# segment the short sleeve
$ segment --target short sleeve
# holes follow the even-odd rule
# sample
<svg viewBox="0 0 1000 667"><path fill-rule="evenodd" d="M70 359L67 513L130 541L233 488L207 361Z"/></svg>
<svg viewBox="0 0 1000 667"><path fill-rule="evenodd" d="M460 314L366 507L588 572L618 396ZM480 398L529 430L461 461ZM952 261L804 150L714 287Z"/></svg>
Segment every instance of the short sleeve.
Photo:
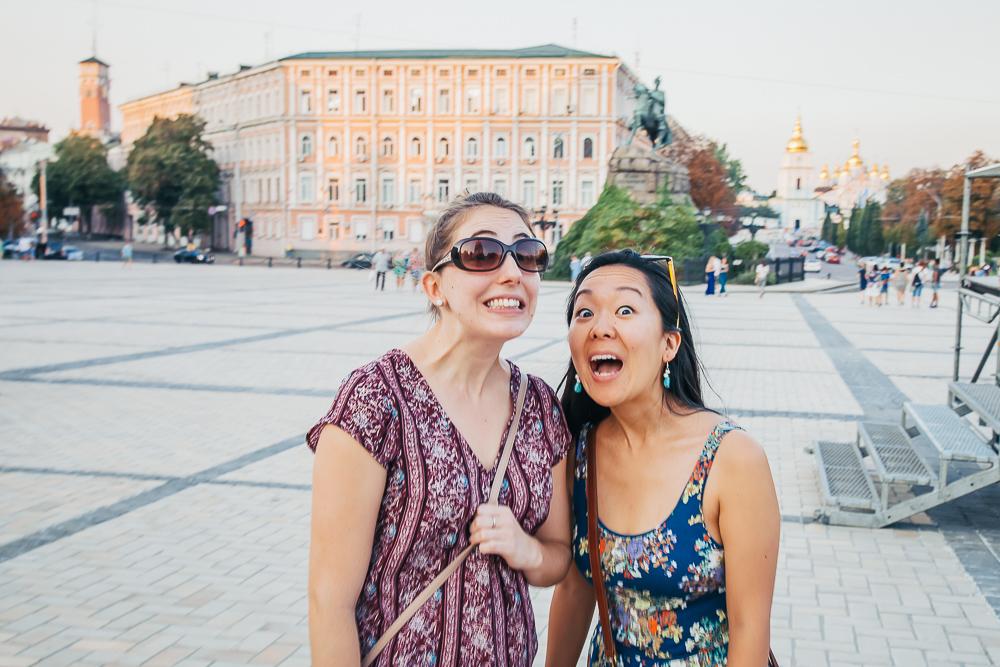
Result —
<svg viewBox="0 0 1000 667"><path fill-rule="evenodd" d="M550 467L557 465L567 454L571 443L571 436L559 401L554 391L549 385L539 378L530 375L530 380L535 390L538 394L544 427L544 432L552 455Z"/></svg>
<svg viewBox="0 0 1000 667"><path fill-rule="evenodd" d="M383 369L378 362L373 362L352 372L342 384L328 413L309 430L306 439L308 446L315 452L323 427L328 424L339 427L352 437L384 467L388 468L391 462L399 455L401 434L398 408L392 395Z"/></svg>

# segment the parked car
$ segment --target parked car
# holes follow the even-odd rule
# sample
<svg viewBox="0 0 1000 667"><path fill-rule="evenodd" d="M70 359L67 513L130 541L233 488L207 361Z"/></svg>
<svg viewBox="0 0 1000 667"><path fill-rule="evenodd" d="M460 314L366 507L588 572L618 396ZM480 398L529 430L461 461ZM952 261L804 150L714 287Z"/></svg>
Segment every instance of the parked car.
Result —
<svg viewBox="0 0 1000 667"><path fill-rule="evenodd" d="M340 263L343 268L364 269L368 269L372 268L372 263L373 253L369 252L361 252Z"/></svg>
<svg viewBox="0 0 1000 667"><path fill-rule="evenodd" d="M81 261L85 258L83 251L75 246L59 244L54 247L50 246L47 250L43 258L46 260L58 260Z"/></svg>
<svg viewBox="0 0 1000 667"><path fill-rule="evenodd" d="M17 245L17 240L9 240L3 242L2 247L2 259L8 259L16 257Z"/></svg>
<svg viewBox="0 0 1000 667"><path fill-rule="evenodd" d="M803 268L805 272L814 273L819 273L822 269L822 264L818 260L812 259L808 259L804 262L804 266Z"/></svg>
<svg viewBox="0 0 1000 667"><path fill-rule="evenodd" d="M212 264L215 260L215 256L209 252L201 249L192 249L194 250L181 249L174 253L174 259L176 263L191 263Z"/></svg>
<svg viewBox="0 0 1000 667"><path fill-rule="evenodd" d="M824 261L830 264L841 264L841 260L840 255L835 252L827 252L823 257Z"/></svg>

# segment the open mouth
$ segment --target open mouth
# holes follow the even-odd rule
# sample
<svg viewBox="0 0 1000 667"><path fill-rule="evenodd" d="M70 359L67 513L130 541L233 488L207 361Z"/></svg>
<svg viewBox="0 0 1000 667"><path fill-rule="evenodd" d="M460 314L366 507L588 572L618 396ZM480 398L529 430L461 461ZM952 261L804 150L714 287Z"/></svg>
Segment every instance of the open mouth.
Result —
<svg viewBox="0 0 1000 667"><path fill-rule="evenodd" d="M623 363L617 356L610 354L593 355L590 359L590 367L594 377L602 379L609 379L614 377L619 374L623 367Z"/></svg>
<svg viewBox="0 0 1000 667"><path fill-rule="evenodd" d="M486 307L491 311L504 312L518 312L524 310L524 302L516 298L494 298L485 302Z"/></svg>

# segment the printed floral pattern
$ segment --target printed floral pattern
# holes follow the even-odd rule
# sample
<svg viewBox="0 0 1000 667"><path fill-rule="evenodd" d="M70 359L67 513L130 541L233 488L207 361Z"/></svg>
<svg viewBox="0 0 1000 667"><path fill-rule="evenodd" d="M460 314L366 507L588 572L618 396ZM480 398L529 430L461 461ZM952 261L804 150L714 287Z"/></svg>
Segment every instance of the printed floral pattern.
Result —
<svg viewBox="0 0 1000 667"><path fill-rule="evenodd" d="M617 655L614 667L720 667L726 665L729 638L726 612L724 550L707 532L702 513L703 491L717 450L725 434L739 427L723 420L711 433L684 489L678 504L667 519L655 529L639 535L622 535L600 525L599 547L602 571L609 600L609 612ZM588 580L592 579L587 544L586 487L586 426L577 442L574 487L574 557L577 567ZM609 667L603 653L603 633L595 632L590 649L590 666Z"/></svg>

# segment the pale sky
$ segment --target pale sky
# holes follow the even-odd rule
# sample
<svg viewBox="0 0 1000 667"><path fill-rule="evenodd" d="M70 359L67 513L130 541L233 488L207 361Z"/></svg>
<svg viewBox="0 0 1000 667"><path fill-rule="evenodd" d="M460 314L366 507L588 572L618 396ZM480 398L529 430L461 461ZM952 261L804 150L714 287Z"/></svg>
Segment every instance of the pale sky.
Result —
<svg viewBox="0 0 1000 667"><path fill-rule="evenodd" d="M622 57L647 82L662 75L670 113L687 129L729 144L730 153L744 162L753 188L769 193L776 185L776 171L798 112L817 167L844 163L853 138L858 137L865 162L888 163L894 177L914 167L951 166L979 148L1000 160L1000 3L995 0L837 0L820 3L803 0L728 0L724 2L645 0L633 2L506 0L494 3L460 3L437 0L372 0L351 4L326 0L97 0L97 56L110 64L114 129L120 129L118 103L203 77L209 69L223 72L303 51L390 48L512 48L551 43ZM0 117L18 115L46 123L57 140L78 124L77 62L90 56L95 12L93 0L0 0Z"/></svg>

